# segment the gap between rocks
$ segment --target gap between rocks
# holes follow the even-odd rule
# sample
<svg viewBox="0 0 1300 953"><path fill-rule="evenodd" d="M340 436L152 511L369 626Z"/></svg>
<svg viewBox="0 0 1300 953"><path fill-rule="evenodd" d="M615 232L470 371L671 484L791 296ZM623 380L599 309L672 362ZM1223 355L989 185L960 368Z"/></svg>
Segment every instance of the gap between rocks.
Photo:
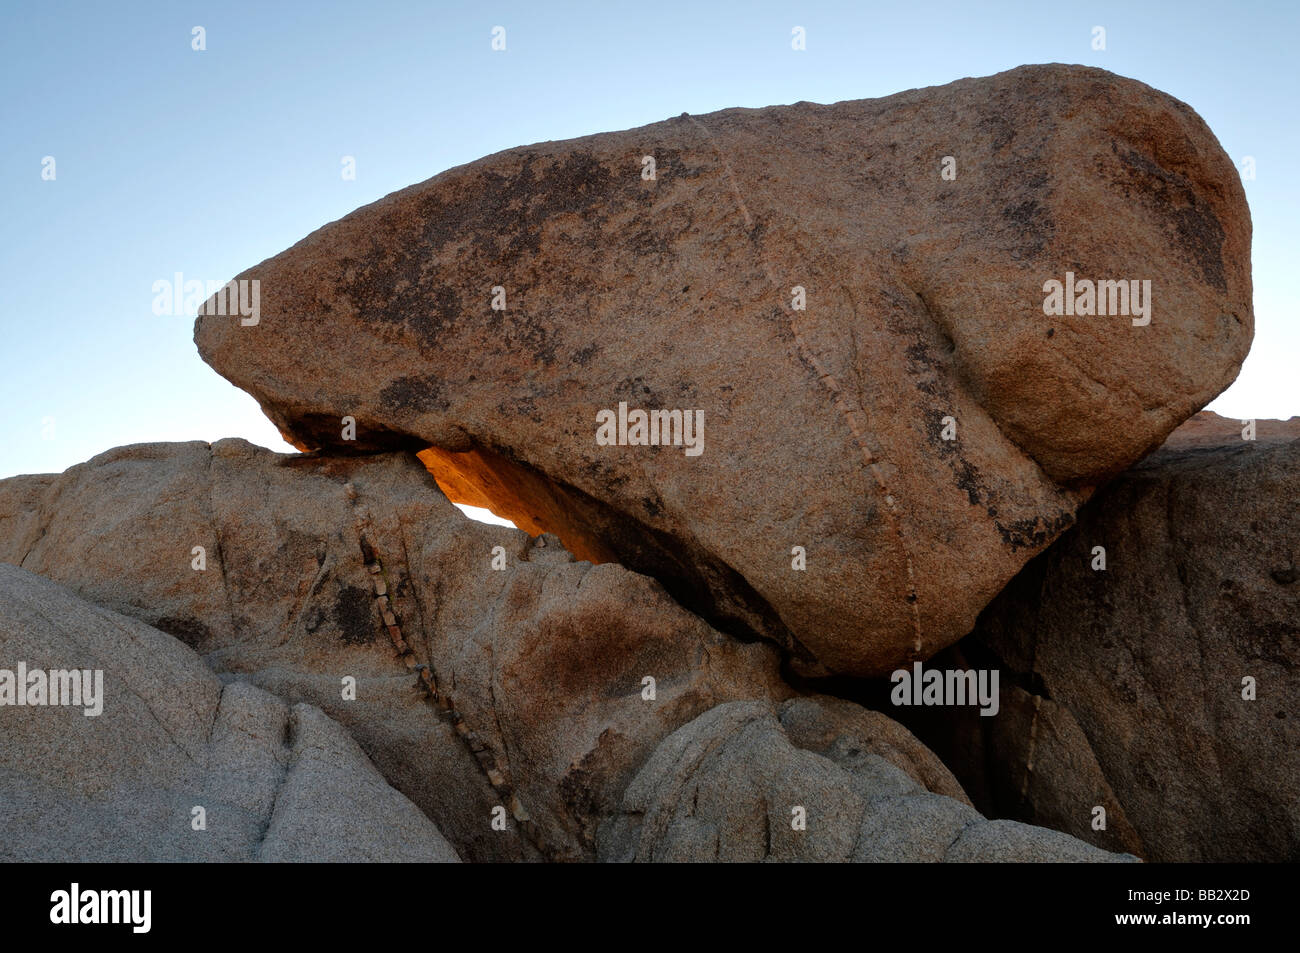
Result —
<svg viewBox="0 0 1300 953"><path fill-rule="evenodd" d="M451 451L431 445L415 454L451 502L481 507L512 523L533 537L551 533L579 560L598 564L612 561L657 580L677 603L718 630L746 643L764 639L774 642L804 662L814 664L813 656L798 640L773 609L739 572L688 539L678 538L644 524L573 487L554 481L533 467L501 450L475 445L467 450Z"/></svg>
<svg viewBox="0 0 1300 953"><path fill-rule="evenodd" d="M672 574L665 573L665 562L620 559L620 548L593 530L593 508L601 505L596 501L577 497L578 491L555 484L535 469L492 450L478 447L460 452L430 447L416 454L450 501L488 509L533 536L553 533L578 560L620 563L658 580L678 604L727 634L746 642L762 636L749 629L719 624L715 605L702 596L680 562L667 565ZM782 657L781 674L784 681L802 695L820 694L850 701L895 719L931 748L951 772L961 765L952 755L953 732L936 723L933 711L900 709L890 703L891 681L887 678L857 678L849 676L808 677L798 671L788 650ZM970 660L957 648L970 642L966 639L937 656L947 667L997 667L1009 684L1017 684L1036 695L1047 695L1040 679L1030 683L1012 671L984 647L972 643L969 650L982 657ZM1014 816L985 796L977 806L989 819ZM652 556L647 550L634 550L639 555ZM975 724L982 731L984 727L977 718ZM963 788L972 780L968 774Z"/></svg>
<svg viewBox="0 0 1300 953"><path fill-rule="evenodd" d="M485 508L534 537L550 532L579 560L595 563L615 562L658 581L678 604L714 628L743 642L770 640L812 672L821 668L814 655L798 639L775 610L737 570L695 542L651 527L573 486L554 480L505 448L482 445L462 429L453 449L434 445L412 434L357 418L358 442L343 450L334 440L338 419L329 415L294 413L290 409L263 402L262 410L278 427L284 440L302 452L360 456L411 451L431 475L450 502Z"/></svg>

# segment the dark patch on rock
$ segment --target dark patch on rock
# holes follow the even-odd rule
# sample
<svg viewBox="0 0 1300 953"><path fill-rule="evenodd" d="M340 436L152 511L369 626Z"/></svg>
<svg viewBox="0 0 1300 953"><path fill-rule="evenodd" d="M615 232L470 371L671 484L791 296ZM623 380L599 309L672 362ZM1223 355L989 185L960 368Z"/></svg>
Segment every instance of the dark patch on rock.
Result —
<svg viewBox="0 0 1300 953"><path fill-rule="evenodd" d="M926 411L925 429L928 442L947 458L955 485L966 494L971 505L979 505L987 500L990 495L982 483L978 467L968 461L962 451L958 440L946 440L942 439L943 418L949 415L938 409Z"/></svg>
<svg viewBox="0 0 1300 953"><path fill-rule="evenodd" d="M346 586L341 589L335 600L332 613L334 623L341 632L340 640L346 644L357 645L369 644L375 640L377 622L373 611L371 595L367 590L357 586Z"/></svg>
<svg viewBox="0 0 1300 953"><path fill-rule="evenodd" d="M1073 514L1062 513L1053 519L1045 519L1041 517L1011 521L1008 525L996 520L995 525L1004 543L1011 547L1013 551L1022 548L1034 548L1042 546L1059 535L1074 523Z"/></svg>
<svg viewBox="0 0 1300 953"><path fill-rule="evenodd" d="M198 620L191 617L177 617L169 616L158 619L153 622L154 627L175 637L192 648L199 648L203 642L212 636L212 631L210 627Z"/></svg>
<svg viewBox="0 0 1300 953"><path fill-rule="evenodd" d="M451 403L443 396L441 380L435 375L401 377L386 386L380 392L380 401L386 410L419 412L446 411L450 409Z"/></svg>
<svg viewBox="0 0 1300 953"><path fill-rule="evenodd" d="M365 454L394 451L420 451L428 445L427 441L356 418L356 439L351 441L340 441L343 428L342 415L337 416L315 413L294 414L292 431L296 441L311 450L329 446L334 454ZM272 413L267 413L274 420L279 419Z"/></svg>
<svg viewBox="0 0 1300 953"><path fill-rule="evenodd" d="M1125 177L1115 180L1127 197L1137 197L1152 211L1163 219L1165 230L1171 233L1178 247L1186 252L1197 264L1205 281L1218 290L1227 291L1222 252L1226 232L1213 210L1198 200L1196 192L1183 175L1161 168L1152 159L1131 149L1119 150L1118 144L1112 142L1112 148L1125 172Z"/></svg>
<svg viewBox="0 0 1300 953"><path fill-rule="evenodd" d="M979 124L980 131L989 137L993 153L999 152L1008 145L1015 138L1016 130L1015 126L1009 115L1002 113L990 113L981 117Z"/></svg>
<svg viewBox="0 0 1300 953"><path fill-rule="evenodd" d="M1051 219L1049 213L1038 201L1030 199L1017 204L1005 207L1002 211L1003 218L1024 233L1045 239L1045 232Z"/></svg>

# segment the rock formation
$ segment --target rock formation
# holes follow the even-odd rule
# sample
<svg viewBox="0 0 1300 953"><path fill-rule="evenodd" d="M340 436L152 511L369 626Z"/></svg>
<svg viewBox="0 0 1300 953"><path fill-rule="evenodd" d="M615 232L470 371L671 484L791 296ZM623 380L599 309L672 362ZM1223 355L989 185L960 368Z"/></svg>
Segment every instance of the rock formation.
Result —
<svg viewBox="0 0 1300 953"><path fill-rule="evenodd" d="M792 699L777 712L757 702L720 705L674 733L660 745L626 791L621 811L604 837L605 860L702 861L1004 862L1049 861L1105 862L1121 859L1064 834L1011 821L988 821L962 800L941 796L917 781L915 773L936 770L937 760L899 726L880 715L847 705L829 710L810 699ZM907 737L913 762L890 745L890 738Z"/></svg>
<svg viewBox="0 0 1300 953"><path fill-rule="evenodd" d="M877 675L950 645L1025 562L1066 528L1090 489L1139 459L1233 380L1252 339L1249 212L1235 169L1208 128L1185 103L1097 68L1032 66L879 99L688 115L632 130L513 149L443 173L349 214L238 277L260 283L259 321L201 314L194 336L203 359L256 399L292 442L306 449L417 449L457 500L486 502L532 532L549 529L585 558L612 558L661 580L678 600L726 632L762 635L783 645L801 671ZM670 445L638 446L640 411L682 411L686 416L649 424ZM1067 312L1050 316L1048 281L1078 291ZM614 446L596 440L602 412L620 420ZM694 421L704 444L696 456L678 431Z"/></svg>
<svg viewBox="0 0 1300 953"><path fill-rule="evenodd" d="M236 278L258 304L237 315L211 300L194 325L202 359L252 396L302 454L279 455L239 440L122 446L62 473L0 480L0 564L0 859L627 861L1073 861L1293 859L1300 855L1300 736L1296 729L1300 456L1296 424L1262 423L1242 442L1234 424L1203 413L1169 436L1233 380L1252 340L1249 210L1232 162L1190 107L1140 83L1087 67L1046 65L870 100L732 110L497 153L360 208ZM987 714L887 709L880 676L921 661L1002 676ZM103 670L103 712L16 703L13 670ZM451 501L490 507L519 529L473 523Z"/></svg>
<svg viewBox="0 0 1300 953"><path fill-rule="evenodd" d="M1161 449L1115 481L1084 508L1077 525L1028 566L982 614L975 632L960 645L973 662L999 664L1023 687L1002 694L1008 716L990 720L985 741L935 725L926 734L972 788L990 788L981 806L1161 861L1296 860L1300 855L1300 504L1300 419L1256 422L1254 440L1242 439L1243 423L1202 412L1177 431ZM1094 804L1107 807L1109 834L1089 833ZM1105 569L1098 568L1098 547L1104 548Z"/></svg>
<svg viewBox="0 0 1300 953"><path fill-rule="evenodd" d="M46 476L0 481L0 557L58 581L87 598L172 632L195 647L217 671L239 674L287 699L308 701L348 727L390 781L428 813L470 859L575 858L592 847L591 816L613 800L660 737L722 700L784 697L774 647L736 643L680 608L651 580L612 564L577 563L554 539L472 522L450 504L414 455L397 453L365 457L284 456L238 440L119 447L48 482ZM488 823L498 805L531 822L525 836L501 837ZM357 679L356 699L343 698L342 678ZM655 678L655 700L642 699L646 676ZM195 569L194 547L204 548L206 569Z"/></svg>
<svg viewBox="0 0 1300 953"><path fill-rule="evenodd" d="M618 851L628 837L628 794L634 777L653 778L668 738L729 720L731 710L782 712L784 729L801 747L855 767L865 757L873 767L847 787L818 788L810 809L810 837L791 858L838 860L847 837L855 858L902 859L931 855L906 847L908 824L925 825L928 810L982 825L960 786L932 753L894 721L845 701L794 694L779 676L775 646L732 640L677 606L656 582L613 564L578 563L554 538L471 522L449 503L414 454L395 453L346 457L276 454L239 440L119 447L57 477L20 477L0 482L0 558L55 579L89 599L175 632L225 677L319 709L350 730L389 782L418 805L468 860L663 859L671 850ZM976 859L1095 857L1090 847L1048 831L1019 825L953 856ZM867 801L905 794L911 799L889 804L892 828L862 817ZM790 776L785 792L796 794L801 784L783 749L756 770ZM730 809L750 817L758 807L737 789ZM745 832L735 857L753 848L750 830ZM756 780L750 794L768 798ZM354 678L355 697L341 689Z"/></svg>
<svg viewBox="0 0 1300 953"><path fill-rule="evenodd" d="M0 783L0 861L375 861L454 862L460 858L435 827L406 797L389 787L347 732L311 705L286 703L245 682L224 683L183 643L140 622L87 603L47 580L0 562ZM57 689L49 673L101 672L86 681L70 706L72 682L59 678ZM24 692L24 706L15 705L17 690ZM14 684L21 663L24 684Z"/></svg>

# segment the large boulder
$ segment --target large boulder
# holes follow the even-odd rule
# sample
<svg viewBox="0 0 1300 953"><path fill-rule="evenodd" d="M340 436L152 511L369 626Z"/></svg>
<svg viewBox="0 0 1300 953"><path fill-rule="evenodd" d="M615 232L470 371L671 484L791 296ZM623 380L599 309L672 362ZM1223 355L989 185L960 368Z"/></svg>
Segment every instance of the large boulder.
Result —
<svg viewBox="0 0 1300 953"><path fill-rule="evenodd" d="M1027 561L1064 530L1091 489L1139 459L1232 381L1252 339L1249 212L1233 163L1189 106L1141 83L1088 67L1050 64L869 100L689 114L641 128L513 149L443 173L350 214L237 277L260 284L256 317L199 315L194 336L203 359L254 398L289 438L304 449L417 449L456 499L488 504L534 534L549 529L585 559L614 559L654 577L717 628L780 642L801 672L873 675L933 653L969 632L978 613ZM612 446L597 439L598 414L683 410L700 445L641 445L637 417ZM1120 282L1142 294L1142 309L1110 286L1103 316L1092 315L1084 282ZM1077 306L1054 315L1049 282L1077 283Z"/></svg>
<svg viewBox="0 0 1300 953"><path fill-rule="evenodd" d="M964 734L954 743L945 742L940 731L918 729L942 754L986 808L1127 848L1155 861L1278 861L1300 859L1300 505L1300 419L1256 422L1254 440L1243 439L1243 423L1203 412L1174 434L1163 448L1115 481L1084 508L1077 525L1028 566L989 607L962 648L973 658L1005 668L1003 709L988 725L983 749ZM1108 808L1109 834L1088 831L1095 805Z"/></svg>
<svg viewBox="0 0 1300 953"><path fill-rule="evenodd" d="M553 538L471 521L447 501L426 469L409 453L345 457L281 455L238 440L118 447L56 477L21 477L0 481L0 558L60 582L89 599L168 631L195 647L216 671L237 675L290 701L314 704L349 729L387 779L428 814L468 860L582 859L593 855L595 823L614 809L627 782L664 735L719 703L748 699L779 700L791 693L779 678L775 646L735 642L676 605L655 581L615 565L578 562ZM343 679L356 681L352 698Z"/></svg>
<svg viewBox="0 0 1300 953"><path fill-rule="evenodd" d="M409 800L388 785L347 732L312 705L286 703L244 681L222 681L182 642L138 621L85 602L54 583L8 564L0 566L0 860L54 862L189 861L362 861L455 862L460 858L434 825ZM73 680L51 677L54 672L77 673L78 693L71 695ZM28 704L16 705L19 689Z"/></svg>

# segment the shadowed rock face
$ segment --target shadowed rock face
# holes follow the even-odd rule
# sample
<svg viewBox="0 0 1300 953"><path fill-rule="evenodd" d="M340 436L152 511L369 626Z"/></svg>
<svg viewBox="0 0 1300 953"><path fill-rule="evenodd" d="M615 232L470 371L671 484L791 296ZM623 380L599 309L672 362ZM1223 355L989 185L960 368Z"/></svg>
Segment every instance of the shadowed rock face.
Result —
<svg viewBox="0 0 1300 953"><path fill-rule="evenodd" d="M1252 339L1249 212L1234 167L1204 123L1185 105L1142 84L1087 67L1035 66L875 100L730 110L613 133L513 149L444 173L350 214L238 277L260 281L261 322L200 316L194 338L205 361L258 400L269 417L300 447L348 450L437 447L430 466L442 481L593 558L613 558L660 579L676 598L723 629L777 640L803 671L875 675L953 643L1023 564L1069 526L1090 490L1138 459L1232 381ZM627 407L702 411L704 452L689 457L680 446L598 446L597 413ZM1150 281L1150 324L1135 326L1130 316L1045 315L1045 283L1068 275L1091 281ZM791 570L794 546L807 548L807 571ZM357 420L356 442L341 439L343 415ZM956 158L956 180L940 178L942 157ZM642 178L643 156L655 157L655 179ZM492 308L495 287L505 290L505 311Z"/></svg>
<svg viewBox="0 0 1300 953"><path fill-rule="evenodd" d="M1163 448L1111 484L1082 510L1078 524L1028 566L982 614L975 632L960 645L972 660L1005 666L1005 677L1026 687L1003 692L1005 714L984 726L986 751L957 725L916 728L950 763L980 806L1133 851L1155 861L1280 861L1300 858L1300 460L1300 421L1257 421L1255 441L1242 440L1242 423L1204 412L1177 430ZM1108 808L1109 832L1099 837L1086 831L1094 804ZM1106 570L1093 569L1098 545L1105 548ZM1245 677L1254 679L1255 700L1242 698Z"/></svg>
<svg viewBox="0 0 1300 953"><path fill-rule="evenodd" d="M895 722L848 704L829 705L809 699L794 699L774 711L758 702L726 704L713 709L665 738L627 789L621 810L601 832L602 859L651 861L1022 862L1045 861L1106 862L1135 860L1131 855L1111 854L1064 834L1011 821L988 821L962 800L942 796L917 782L914 774L936 759ZM911 756L901 754L890 742L899 742Z"/></svg>
<svg viewBox="0 0 1300 953"><path fill-rule="evenodd" d="M172 637L138 621L88 603L58 585L10 565L0 564L0 669L102 671L99 713L88 717L83 706L0 706L0 860L54 862L227 861L367 861L456 862L458 854L416 806L388 785L346 731L310 704L292 706L245 682L223 683L191 650ZM204 830L193 828L195 806L204 808Z"/></svg>

